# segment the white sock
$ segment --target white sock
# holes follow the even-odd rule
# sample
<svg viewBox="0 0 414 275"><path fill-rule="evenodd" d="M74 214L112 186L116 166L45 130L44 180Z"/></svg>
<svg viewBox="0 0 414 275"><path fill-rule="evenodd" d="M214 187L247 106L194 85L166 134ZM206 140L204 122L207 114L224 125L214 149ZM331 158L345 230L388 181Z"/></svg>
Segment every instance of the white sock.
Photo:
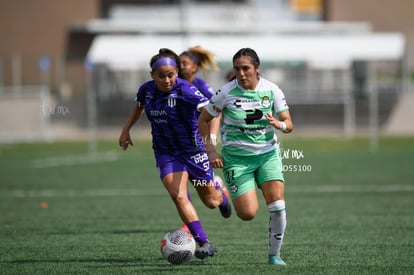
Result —
<svg viewBox="0 0 414 275"><path fill-rule="evenodd" d="M286 216L285 205L285 200L278 200L268 204L268 208L270 216L269 225L269 255L280 256L280 252L283 240L285 230L287 222Z"/></svg>

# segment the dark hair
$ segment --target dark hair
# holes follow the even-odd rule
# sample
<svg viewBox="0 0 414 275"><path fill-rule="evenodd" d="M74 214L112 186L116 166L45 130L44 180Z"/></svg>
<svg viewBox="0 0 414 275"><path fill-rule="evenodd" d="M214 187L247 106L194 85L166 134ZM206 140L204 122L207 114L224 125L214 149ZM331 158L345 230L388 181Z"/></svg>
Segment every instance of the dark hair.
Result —
<svg viewBox="0 0 414 275"><path fill-rule="evenodd" d="M150 67L158 60L161 58L168 57L174 59L177 65L177 68L180 74L180 70L181 65L180 60L177 54L173 51L167 48L161 48L158 53L151 58L150 63Z"/></svg>
<svg viewBox="0 0 414 275"><path fill-rule="evenodd" d="M231 70L226 74L225 79L227 81L231 81L235 79L236 79L236 75L234 71L235 70Z"/></svg>
<svg viewBox="0 0 414 275"><path fill-rule="evenodd" d="M253 49L249 48L241 48L233 57L233 65L235 62L235 60L243 56L251 57L250 58L250 59L252 63L256 68L260 66L260 60L257 54Z"/></svg>

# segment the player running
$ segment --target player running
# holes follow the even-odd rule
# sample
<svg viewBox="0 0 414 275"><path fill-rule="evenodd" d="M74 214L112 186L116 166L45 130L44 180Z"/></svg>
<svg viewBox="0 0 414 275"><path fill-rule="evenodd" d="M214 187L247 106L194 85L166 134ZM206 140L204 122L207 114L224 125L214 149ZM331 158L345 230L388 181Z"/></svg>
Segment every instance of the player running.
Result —
<svg viewBox="0 0 414 275"><path fill-rule="evenodd" d="M216 248L209 240L202 226L195 208L187 196L187 180L194 182L201 201L209 208L219 208L223 217L228 218L231 214L231 205L223 193L215 189L213 181L213 170L209 162L197 125L198 111L208 103L208 99L201 94L195 87L188 82L178 77L178 70L180 63L178 56L172 51L168 49L160 49L158 54L152 57L150 63L152 80L141 85L136 96L136 102L121 133L118 144L125 150L133 144L129 133L131 128L139 119L145 111L151 125L153 151L162 182L174 203L182 220L186 224L199 246L195 254L197 258L202 259L215 254Z"/></svg>
<svg viewBox="0 0 414 275"><path fill-rule="evenodd" d="M185 79L196 87L203 95L209 99L213 96L215 92L205 80L197 76L197 74L200 68L204 70L218 70L219 68L211 52L199 46L194 46L183 52L179 55L181 66L179 72L179 77ZM215 147L216 146L220 123L220 117L210 120L210 135L211 141ZM214 182L216 189L221 190L230 199L229 193L220 176L216 175L214 177ZM188 231L185 225L181 229ZM187 197L191 200L190 192Z"/></svg>
<svg viewBox="0 0 414 275"><path fill-rule="evenodd" d="M223 168L224 177L229 189L233 204L238 216L243 220L247 221L254 218L258 210L258 201L256 193L256 184L261 190L267 205L270 217L269 226L269 252L268 263L278 265L286 265L280 256L281 248L286 226L286 215L284 195L284 178L275 128L283 133L290 133L293 129L293 125L284 94L277 85L259 76L260 61L255 51L249 48L243 48L236 53L233 58L233 67L236 78L225 85L212 98L199 117L199 127L202 137L209 140L209 120L222 114L222 157L217 153L215 147L206 142L206 151L214 168Z"/></svg>

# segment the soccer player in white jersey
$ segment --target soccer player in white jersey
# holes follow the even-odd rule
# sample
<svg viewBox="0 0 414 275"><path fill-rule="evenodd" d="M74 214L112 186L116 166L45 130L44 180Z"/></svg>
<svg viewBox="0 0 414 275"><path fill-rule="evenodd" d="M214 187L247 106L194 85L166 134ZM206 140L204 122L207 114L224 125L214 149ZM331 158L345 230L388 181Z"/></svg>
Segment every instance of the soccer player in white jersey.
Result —
<svg viewBox="0 0 414 275"><path fill-rule="evenodd" d="M209 103L202 112L198 120L200 132L205 142L205 149L214 168L223 168L223 172L237 215L243 220L248 221L254 218L258 210L258 201L256 193L256 184L261 190L267 205L270 217L269 226L269 264L286 265L280 256L280 252L286 226L286 215L284 195L284 178L276 133L276 129L283 133L290 133L293 129L293 125L289 110L284 94L277 85L265 79L259 75L260 67L260 59L254 50L250 48L242 48L233 56L233 68L236 78L225 85L211 98ZM222 151L220 156L209 140L209 121L222 114Z"/></svg>

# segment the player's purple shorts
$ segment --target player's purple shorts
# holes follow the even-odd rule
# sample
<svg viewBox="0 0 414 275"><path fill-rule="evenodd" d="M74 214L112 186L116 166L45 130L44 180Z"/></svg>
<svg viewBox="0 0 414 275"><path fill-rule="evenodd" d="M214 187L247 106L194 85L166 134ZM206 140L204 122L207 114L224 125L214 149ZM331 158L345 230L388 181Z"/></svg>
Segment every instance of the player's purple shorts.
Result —
<svg viewBox="0 0 414 275"><path fill-rule="evenodd" d="M168 173L187 171L189 175L189 180L195 184L199 185L205 183L203 184L207 184L211 182L213 178L213 170L211 167L207 154L203 152L187 155L173 156L165 155L157 156L156 159L157 167L159 168L161 181Z"/></svg>

